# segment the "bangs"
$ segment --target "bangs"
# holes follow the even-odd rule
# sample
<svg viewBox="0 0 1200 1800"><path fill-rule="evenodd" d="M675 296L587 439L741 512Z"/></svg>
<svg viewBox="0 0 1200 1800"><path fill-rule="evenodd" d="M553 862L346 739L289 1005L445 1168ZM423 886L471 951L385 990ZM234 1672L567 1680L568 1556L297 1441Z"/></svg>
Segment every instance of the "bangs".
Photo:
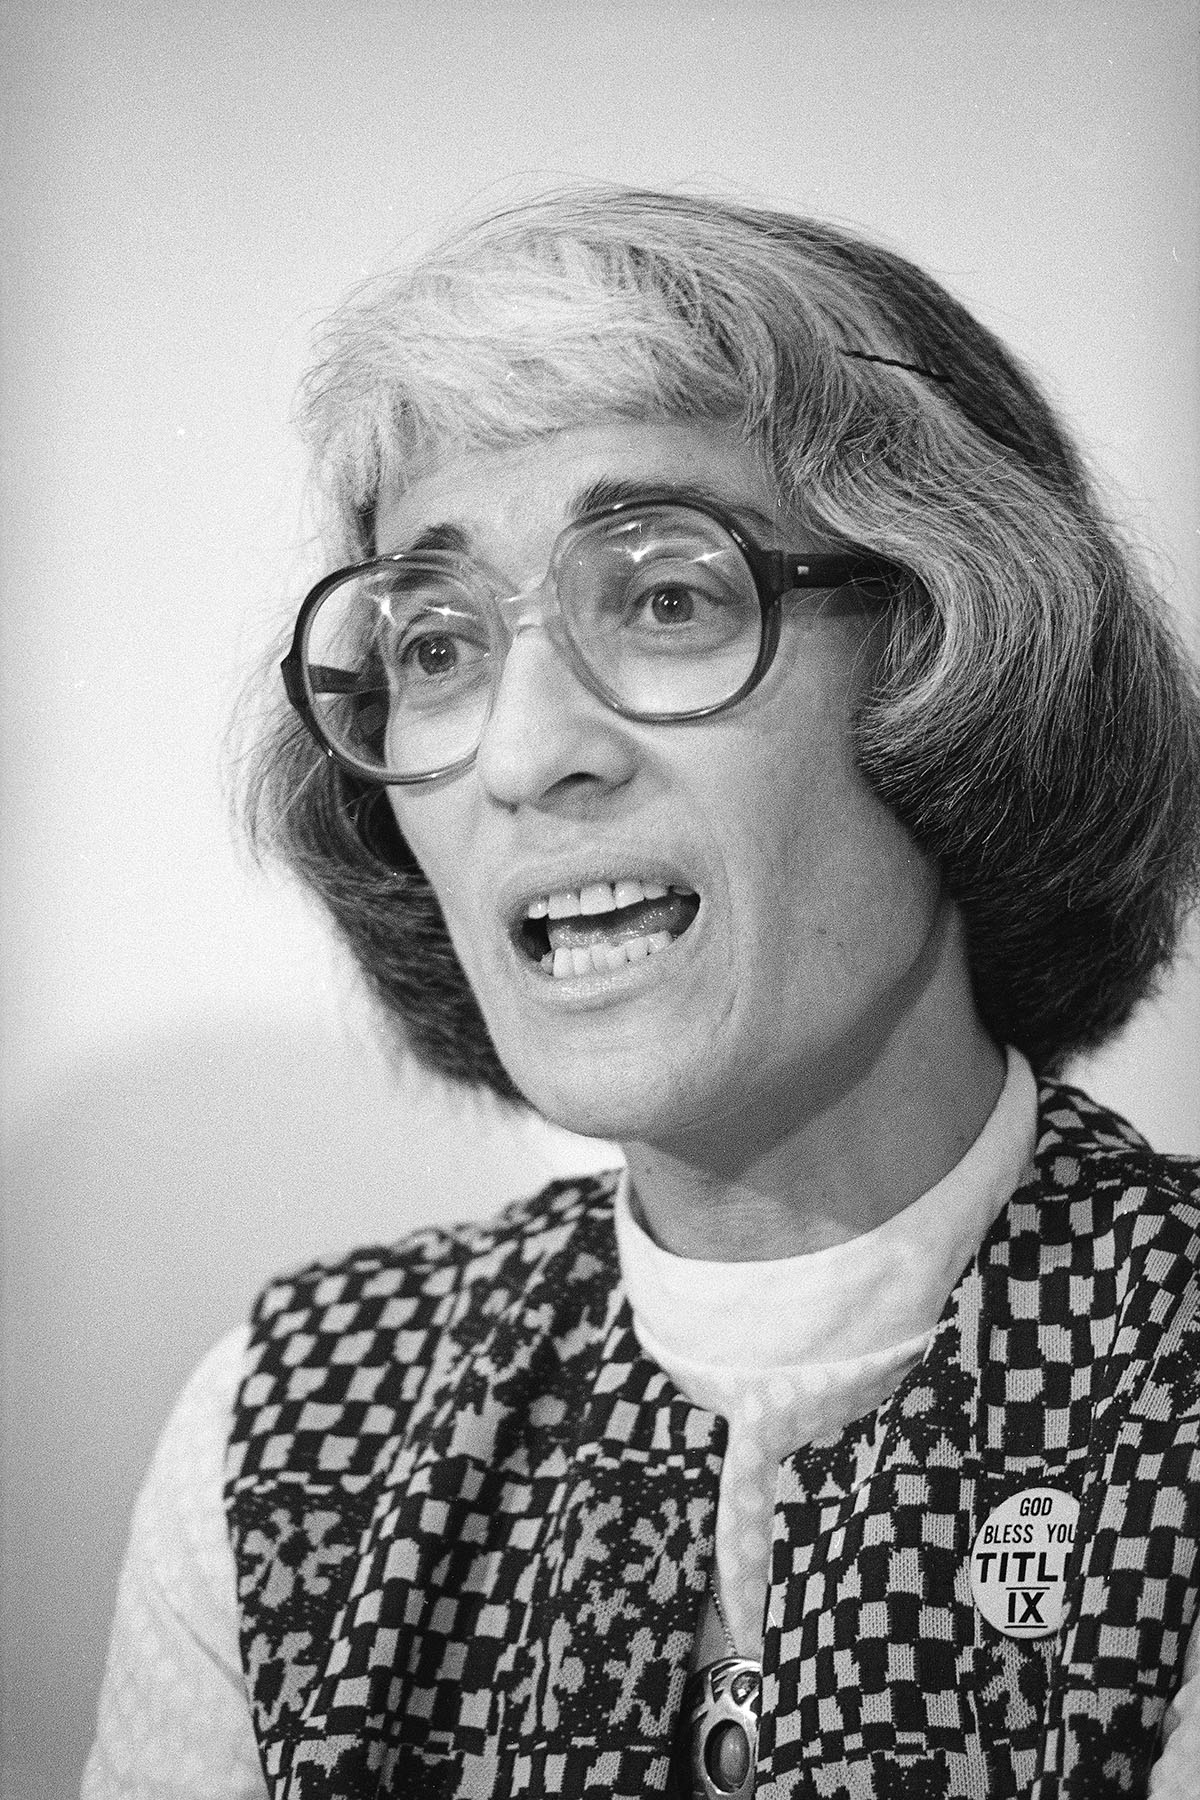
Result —
<svg viewBox="0 0 1200 1800"><path fill-rule="evenodd" d="M328 530L341 533L345 553L365 554L364 528L381 489L401 489L437 460L465 452L509 446L608 416L722 421L762 448L775 469L774 439L786 421L788 474L828 472L845 446L861 445L880 409L870 401L879 382L874 368L848 363L843 352L857 342L887 353L897 351L851 287L818 266L796 266L739 222L676 210L656 227L654 196L624 195L625 206L603 212L572 195L500 217L458 236L412 267L365 284L318 337L316 361L300 392L298 414ZM903 374L886 382L894 396L914 379ZM629 231L628 205L638 212L636 237Z"/></svg>

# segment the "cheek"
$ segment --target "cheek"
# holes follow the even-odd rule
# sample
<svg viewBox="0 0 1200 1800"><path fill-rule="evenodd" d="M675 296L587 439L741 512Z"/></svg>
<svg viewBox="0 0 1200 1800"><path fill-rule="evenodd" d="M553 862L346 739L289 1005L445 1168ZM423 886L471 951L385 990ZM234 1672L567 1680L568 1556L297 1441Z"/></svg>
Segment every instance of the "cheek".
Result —
<svg viewBox="0 0 1200 1800"><path fill-rule="evenodd" d="M393 788L387 795L398 828L434 891L457 948L470 941L471 934L461 929L466 922L464 908L475 886L469 879L468 834L458 811L443 795L409 794Z"/></svg>
<svg viewBox="0 0 1200 1800"><path fill-rule="evenodd" d="M731 908L738 938L780 981L835 982L904 958L923 942L940 901L938 870L924 858L900 822L873 793L855 767L844 717L826 719L826 733L805 731L776 738L771 772L759 765L738 791L739 806L728 813L738 829L730 869ZM773 946L770 956L762 957L762 946Z"/></svg>

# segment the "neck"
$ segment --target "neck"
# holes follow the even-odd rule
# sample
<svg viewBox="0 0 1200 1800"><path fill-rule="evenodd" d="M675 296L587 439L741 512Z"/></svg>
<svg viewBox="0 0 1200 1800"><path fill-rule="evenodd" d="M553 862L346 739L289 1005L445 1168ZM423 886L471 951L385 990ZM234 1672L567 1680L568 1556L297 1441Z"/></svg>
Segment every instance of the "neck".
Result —
<svg viewBox="0 0 1200 1800"><path fill-rule="evenodd" d="M866 1044L827 1046L812 1066L790 1069L786 1086L743 1102L730 1116L713 1119L668 1144L629 1143L624 1146L638 1210L648 1230L663 1248L682 1256L717 1261L759 1261L802 1254L844 1242L877 1227L937 1184L966 1154L996 1104L1004 1079L1004 1057L986 1034L972 1003L957 920L937 937L925 979L888 1031Z"/></svg>

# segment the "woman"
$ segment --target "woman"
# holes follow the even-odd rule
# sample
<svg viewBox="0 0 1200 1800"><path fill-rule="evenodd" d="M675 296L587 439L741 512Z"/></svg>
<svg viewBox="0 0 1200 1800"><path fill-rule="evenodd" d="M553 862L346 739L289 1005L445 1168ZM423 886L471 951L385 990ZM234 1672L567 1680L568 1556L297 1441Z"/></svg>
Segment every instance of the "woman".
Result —
<svg viewBox="0 0 1200 1800"><path fill-rule="evenodd" d="M1200 1531L1195 1167L1153 1154L1124 1122L1051 1077L1067 1056L1116 1032L1168 962L1196 883L1200 713L1181 656L1045 402L998 343L911 264L819 224L695 199L605 189L549 199L487 221L348 305L306 387L304 419L331 516L332 573L305 601L283 672L291 706L260 750L248 806L253 833L316 887L411 1051L448 1077L526 1102L565 1127L621 1141L629 1173L563 1183L481 1225L418 1236L277 1282L185 1394L138 1509L87 1793L982 1796L1195 1792L1200 1646L1189 1651Z"/></svg>

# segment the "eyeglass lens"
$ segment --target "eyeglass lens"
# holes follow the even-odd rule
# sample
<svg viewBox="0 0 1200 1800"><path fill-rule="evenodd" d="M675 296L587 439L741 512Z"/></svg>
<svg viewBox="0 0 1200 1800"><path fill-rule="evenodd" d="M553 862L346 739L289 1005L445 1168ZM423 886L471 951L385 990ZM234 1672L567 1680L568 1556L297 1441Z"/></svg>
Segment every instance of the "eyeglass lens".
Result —
<svg viewBox="0 0 1200 1800"><path fill-rule="evenodd" d="M732 698L752 676L760 648L761 610L752 573L735 542L715 520L684 507L661 506L625 511L570 528L559 539L549 573L559 603L553 624L568 658L593 690L626 716L667 718L705 710ZM411 779L451 767L471 757L482 737L508 641L497 596L472 566L453 556L399 558L350 574L327 594L311 621L305 652L306 677L315 712L329 741L369 772Z"/></svg>

